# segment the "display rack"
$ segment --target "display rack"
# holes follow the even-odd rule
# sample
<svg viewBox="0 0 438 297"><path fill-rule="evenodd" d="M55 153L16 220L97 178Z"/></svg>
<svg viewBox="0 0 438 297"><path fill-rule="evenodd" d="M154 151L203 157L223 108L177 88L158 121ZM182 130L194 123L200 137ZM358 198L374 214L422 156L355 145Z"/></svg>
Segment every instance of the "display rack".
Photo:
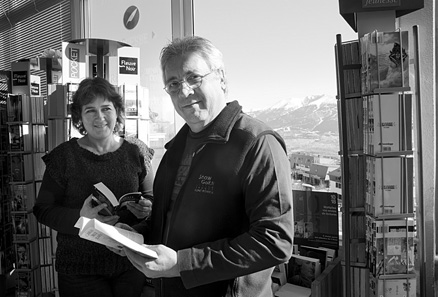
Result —
<svg viewBox="0 0 438 297"><path fill-rule="evenodd" d="M412 123L419 120L412 113L413 95L409 86L409 52L402 52L407 46L407 32L398 31L385 33L376 31L366 35L359 40L343 42L339 34L335 46L338 87L338 100L343 188L343 227L344 271L345 283L344 296L394 296L387 293L393 290L405 290L406 296L416 296L419 275L415 273L416 265L416 215L414 207L413 174L414 173ZM386 35L399 38L399 42L390 41L391 47L389 54L394 54L392 63L401 69L398 86L395 82L387 82L388 70L379 70L384 62L377 46L383 46ZM364 254L367 258L359 258L358 254ZM415 49L410 49L413 54Z"/></svg>
<svg viewBox="0 0 438 297"><path fill-rule="evenodd" d="M11 216L13 228L13 241L15 249L15 269L17 277L16 295L21 296L40 296L42 292L41 285L42 281L40 267L40 255L38 225L32 211L33 207L45 167L40 157L45 153L45 138L44 105L43 97L34 97L23 94L9 94L7 100L7 106L9 141L8 157L10 170L9 188L11 197Z"/></svg>
<svg viewBox="0 0 438 297"><path fill-rule="evenodd" d="M2 71L0 74L1 83L0 84L0 295L6 292L6 283L15 261L15 250L12 241L12 218L10 214L11 210L11 198L9 189L10 171L8 157L9 143L7 119L7 96L10 89L9 85L10 77L9 72Z"/></svg>

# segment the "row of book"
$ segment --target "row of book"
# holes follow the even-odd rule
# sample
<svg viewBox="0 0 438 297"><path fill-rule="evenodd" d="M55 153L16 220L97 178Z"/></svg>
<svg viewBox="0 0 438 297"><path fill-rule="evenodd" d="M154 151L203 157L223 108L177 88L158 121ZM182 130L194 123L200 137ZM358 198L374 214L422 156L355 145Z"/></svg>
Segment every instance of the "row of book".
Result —
<svg viewBox="0 0 438 297"><path fill-rule="evenodd" d="M347 69L343 69L344 81L344 91L347 96L356 96L361 93L361 71L360 62L361 64L360 55L360 48L359 41L351 41L342 43L342 65L348 65Z"/></svg>
<svg viewBox="0 0 438 297"><path fill-rule="evenodd" d="M369 286L370 296L376 297L379 296L406 296L413 297L417 296L415 267L416 251L416 246L415 242L416 232L415 220L409 217L401 219L389 219L385 220L377 219L367 216L367 252L369 272Z"/></svg>
<svg viewBox="0 0 438 297"><path fill-rule="evenodd" d="M413 183L413 158L409 156L387 157L378 157L380 158L366 156L366 178L365 183L366 187L365 196L366 203L365 207L366 213L374 217L385 215L404 214L410 214L414 212Z"/></svg>
<svg viewBox="0 0 438 297"><path fill-rule="evenodd" d="M409 88L409 43L407 31L383 32L374 31L366 34L360 38L361 68L361 84L362 94L369 94L374 92L378 89L389 88Z"/></svg>
<svg viewBox="0 0 438 297"><path fill-rule="evenodd" d="M26 153L15 153L9 155L10 161L10 182L27 182L35 180L41 180L43 176L45 169L45 165L42 159L41 159L44 153L36 153L32 154Z"/></svg>
<svg viewBox="0 0 438 297"><path fill-rule="evenodd" d="M306 294L302 296L310 296L312 283L337 256L337 250L323 247L316 247L301 245L294 245L294 251L289 261L275 267L272 277L273 283L277 285L275 290L276 292L275 296L283 296L282 294L286 291L290 293L298 294L298 292Z"/></svg>
<svg viewBox="0 0 438 297"><path fill-rule="evenodd" d="M405 93L388 93L366 96L363 97L364 121L363 127L364 131L363 142L364 153L372 155L383 152L396 152L412 150L412 95Z"/></svg>
<svg viewBox="0 0 438 297"><path fill-rule="evenodd" d="M383 275L406 274L415 274L415 251L416 247L414 241L416 234L416 228L414 218L392 219L377 219L367 216L367 230L366 234L367 244L368 266L373 277L379 277Z"/></svg>
<svg viewBox="0 0 438 297"><path fill-rule="evenodd" d="M44 101L44 97L38 96L35 97L24 94L8 94L7 99L7 122L29 122L43 124L45 118Z"/></svg>
<svg viewBox="0 0 438 297"><path fill-rule="evenodd" d="M44 125L36 124L31 125L29 124L18 124L13 124L9 125L9 151L36 152L46 152L46 128Z"/></svg>

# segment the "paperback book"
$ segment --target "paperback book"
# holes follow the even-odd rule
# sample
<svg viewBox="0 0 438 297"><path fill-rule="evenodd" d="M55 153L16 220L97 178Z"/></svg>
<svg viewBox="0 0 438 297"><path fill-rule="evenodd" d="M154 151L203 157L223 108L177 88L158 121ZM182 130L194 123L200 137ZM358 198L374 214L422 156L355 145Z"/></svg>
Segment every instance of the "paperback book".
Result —
<svg viewBox="0 0 438 297"><path fill-rule="evenodd" d="M294 226L295 230L294 239L294 243L301 245L320 247L320 246L337 250L339 246L339 225L338 202L338 194L329 192L308 191L298 190L293 190L294 220Z"/></svg>
<svg viewBox="0 0 438 297"><path fill-rule="evenodd" d="M382 32L374 31L363 36L360 40L361 44L362 64L362 74L364 77L362 88L363 93L365 94L374 92L376 88L394 88L409 87L409 60L408 31Z"/></svg>
<svg viewBox="0 0 438 297"><path fill-rule="evenodd" d="M414 278L387 279L379 279L374 277L370 277L369 284L370 290L370 297L382 297L380 296L389 297L397 297L401 296L406 297L417 297L417 280Z"/></svg>
<svg viewBox="0 0 438 297"><path fill-rule="evenodd" d="M93 196L93 202L94 206L101 205L99 204L105 203L107 206L98 213L100 214L109 216L114 215L117 210L122 207L128 202L132 201L137 203L142 197L142 192L132 192L124 194L120 198L116 198L113 192L104 184L104 183L100 182L94 185Z"/></svg>
<svg viewBox="0 0 438 297"><path fill-rule="evenodd" d="M157 255L156 252L148 248L144 244L144 239L142 235L138 233L123 229L101 222L96 219L91 219L83 217L80 217L78 221L76 222L75 227L79 229L79 236L84 239L98 243L112 248L121 250L124 247L128 248L133 251L141 255L151 259L156 259Z"/></svg>
<svg viewBox="0 0 438 297"><path fill-rule="evenodd" d="M310 288L313 281L320 275L321 271L321 265L319 259L292 254L292 256L288 262L287 281L292 284L304 287Z"/></svg>
<svg viewBox="0 0 438 297"><path fill-rule="evenodd" d="M415 273L414 267L415 265L415 243L414 245L415 229L414 221L412 218L391 220L377 220L367 216L367 225L369 228L367 231L367 238L370 245L368 249L369 253L369 266L371 274L375 276L394 274L408 274Z"/></svg>

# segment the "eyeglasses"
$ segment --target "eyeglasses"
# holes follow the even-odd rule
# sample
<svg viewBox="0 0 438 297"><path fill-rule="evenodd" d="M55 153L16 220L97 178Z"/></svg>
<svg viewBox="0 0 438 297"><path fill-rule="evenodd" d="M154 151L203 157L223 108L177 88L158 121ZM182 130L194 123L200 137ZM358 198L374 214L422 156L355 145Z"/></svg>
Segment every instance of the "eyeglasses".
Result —
<svg viewBox="0 0 438 297"><path fill-rule="evenodd" d="M214 72L216 71L212 69L212 71L204 75L201 75L193 74L181 80L173 80L169 82L165 85L164 89L168 94L173 95L174 95L180 92L183 83L186 83L187 86L192 89L192 90L200 87L204 78Z"/></svg>

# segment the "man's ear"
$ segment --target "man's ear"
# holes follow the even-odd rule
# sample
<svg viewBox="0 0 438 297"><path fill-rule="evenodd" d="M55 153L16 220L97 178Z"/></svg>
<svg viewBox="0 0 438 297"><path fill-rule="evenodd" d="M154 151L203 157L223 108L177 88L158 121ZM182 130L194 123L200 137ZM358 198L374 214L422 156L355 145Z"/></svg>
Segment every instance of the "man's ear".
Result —
<svg viewBox="0 0 438 297"><path fill-rule="evenodd" d="M222 89L225 90L226 88L226 84L225 73L223 69L220 69L219 72L220 73L221 85Z"/></svg>

